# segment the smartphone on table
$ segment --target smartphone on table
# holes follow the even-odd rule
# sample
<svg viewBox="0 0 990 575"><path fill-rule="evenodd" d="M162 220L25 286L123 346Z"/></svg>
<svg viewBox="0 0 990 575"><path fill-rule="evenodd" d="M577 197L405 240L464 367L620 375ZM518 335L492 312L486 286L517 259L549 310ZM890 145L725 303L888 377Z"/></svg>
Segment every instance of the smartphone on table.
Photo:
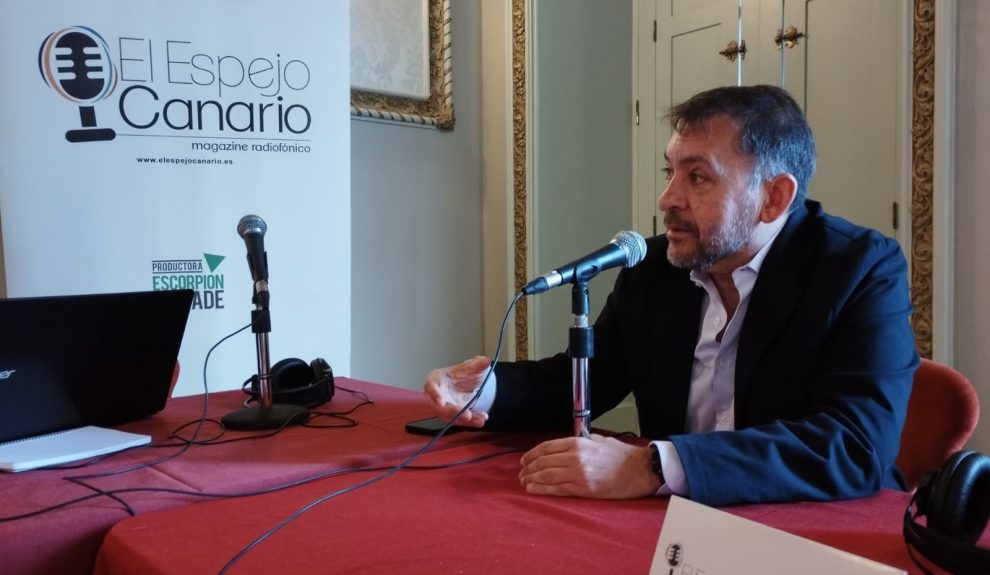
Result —
<svg viewBox="0 0 990 575"><path fill-rule="evenodd" d="M405 425L405 430L410 433L422 435L434 436L439 434L442 429L447 425L447 422L438 417L432 417L408 422ZM453 426L446 432L448 434L462 430L464 428Z"/></svg>

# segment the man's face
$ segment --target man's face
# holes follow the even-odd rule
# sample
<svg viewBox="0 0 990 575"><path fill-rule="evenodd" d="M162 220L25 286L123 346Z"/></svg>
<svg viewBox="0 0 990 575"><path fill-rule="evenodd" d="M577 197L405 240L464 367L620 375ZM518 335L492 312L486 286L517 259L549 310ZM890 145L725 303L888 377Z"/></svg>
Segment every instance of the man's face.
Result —
<svg viewBox="0 0 990 575"><path fill-rule="evenodd" d="M726 117L717 116L683 134L675 131L665 151L667 186L658 199L658 206L664 212L669 244L667 255L673 265L683 268L730 272L750 259L756 252L750 245L760 208L760 190L752 181L753 162L738 151L739 125Z"/></svg>

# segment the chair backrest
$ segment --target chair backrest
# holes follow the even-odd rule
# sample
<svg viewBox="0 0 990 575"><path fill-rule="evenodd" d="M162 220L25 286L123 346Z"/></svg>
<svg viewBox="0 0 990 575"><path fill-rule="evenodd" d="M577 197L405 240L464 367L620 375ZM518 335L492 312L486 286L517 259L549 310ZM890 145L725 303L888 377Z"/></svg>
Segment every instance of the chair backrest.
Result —
<svg viewBox="0 0 990 575"><path fill-rule="evenodd" d="M914 377L904 429L901 436L900 451L896 463L904 473L912 490L917 487L919 481L928 470L941 468L950 455L963 448L975 429L979 416L979 400L971 383L964 375L949 367L923 358Z"/></svg>

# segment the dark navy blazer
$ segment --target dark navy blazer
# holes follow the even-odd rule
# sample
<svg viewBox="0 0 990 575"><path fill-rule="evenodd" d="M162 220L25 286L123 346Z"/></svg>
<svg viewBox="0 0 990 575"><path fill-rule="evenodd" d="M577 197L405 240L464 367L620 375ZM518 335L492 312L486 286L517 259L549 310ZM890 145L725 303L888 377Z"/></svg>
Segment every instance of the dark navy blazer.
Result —
<svg viewBox="0 0 990 575"><path fill-rule="evenodd" d="M691 499L712 505L767 501L846 499L870 495L882 487L904 488L895 463L915 369L919 362L909 318L911 311L905 259L896 241L823 212L819 204L809 200L793 212L761 266L740 335L735 376L735 431L684 434L685 420L695 346L699 335L703 291L690 280L688 270L675 268L667 261L665 235L649 239L646 259L636 267L622 270L595 326L595 354L591 362L590 388L593 418L613 408L631 391L635 397L642 436L673 441L686 473ZM501 364L496 368L498 391L486 429L571 429L572 419L570 360L563 353L548 359Z"/></svg>

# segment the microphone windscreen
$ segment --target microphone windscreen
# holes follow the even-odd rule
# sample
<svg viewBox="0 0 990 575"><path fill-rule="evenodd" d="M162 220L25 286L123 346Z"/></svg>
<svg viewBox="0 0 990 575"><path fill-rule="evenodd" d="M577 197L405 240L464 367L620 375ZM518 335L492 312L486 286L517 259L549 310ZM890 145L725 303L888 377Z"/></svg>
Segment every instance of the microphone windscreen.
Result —
<svg viewBox="0 0 990 575"><path fill-rule="evenodd" d="M249 214L242 217L238 224L237 229L238 234L243 238L250 233L258 234L263 237L267 230L267 225L261 217Z"/></svg>
<svg viewBox="0 0 990 575"><path fill-rule="evenodd" d="M623 267L633 267L642 261L645 257L647 251L645 240L639 233L632 231L619 231L611 241L622 248L626 255L626 262Z"/></svg>

